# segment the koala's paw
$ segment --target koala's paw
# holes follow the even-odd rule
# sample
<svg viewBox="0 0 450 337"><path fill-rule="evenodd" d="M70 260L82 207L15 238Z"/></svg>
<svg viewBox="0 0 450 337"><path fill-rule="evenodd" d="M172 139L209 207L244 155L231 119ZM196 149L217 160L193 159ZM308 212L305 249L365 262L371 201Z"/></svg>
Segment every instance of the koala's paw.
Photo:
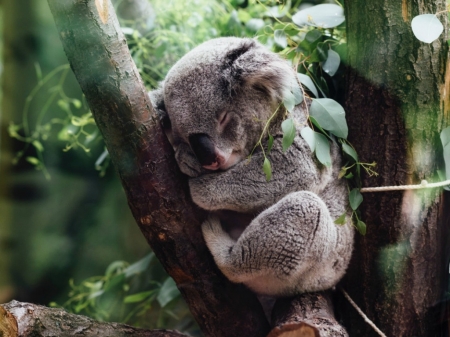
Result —
<svg viewBox="0 0 450 337"><path fill-rule="evenodd" d="M202 227L203 236L208 247L212 253L214 255L220 251L223 247L229 247L234 245L234 241L230 237L223 229L219 219L216 215L210 214L208 218L203 222Z"/></svg>
<svg viewBox="0 0 450 337"><path fill-rule="evenodd" d="M208 241L207 238L209 239L226 234L222 228L220 221L218 216L212 214L211 213L205 221L204 221L202 225L202 229L203 235L206 241Z"/></svg>
<svg viewBox="0 0 450 337"><path fill-rule="evenodd" d="M195 178L189 179L189 184L191 196L195 204L204 209L213 211L218 209L218 200L220 196L219 192L214 186L213 174L209 174L207 175L203 175Z"/></svg>
<svg viewBox="0 0 450 337"><path fill-rule="evenodd" d="M180 144L177 148L175 152L175 158L181 171L190 177L198 177L206 171L200 164L193 153L189 149L188 150L184 144Z"/></svg>

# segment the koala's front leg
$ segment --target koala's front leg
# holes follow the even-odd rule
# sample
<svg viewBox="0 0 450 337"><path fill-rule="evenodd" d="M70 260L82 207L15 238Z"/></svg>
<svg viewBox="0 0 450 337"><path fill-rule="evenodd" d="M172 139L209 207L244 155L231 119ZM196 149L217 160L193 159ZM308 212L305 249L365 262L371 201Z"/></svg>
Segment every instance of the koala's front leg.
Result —
<svg viewBox="0 0 450 337"><path fill-rule="evenodd" d="M233 282L243 283L257 293L274 296L286 296L306 292L318 291L331 288L338 282L345 272L351 256L353 235L353 227L349 224L342 226L335 225L324 202L315 193L302 191L289 194L253 220L236 242L231 239L222 229L217 218L211 217L203 224L202 228L205 240L219 268Z"/></svg>
<svg viewBox="0 0 450 337"><path fill-rule="evenodd" d="M258 212L272 205L282 197L291 192L301 190L314 190L314 188L321 188L325 168L319 169L307 144L303 139L297 136L294 143L286 152L282 151L281 139L276 139L273 148L268 157L272 164L272 179L268 182L262 169L265 156L261 153L255 153L249 161L245 160L237 164L226 171L207 174L189 180L191 195L194 202L201 207L208 210L218 210L225 209L240 212Z"/></svg>

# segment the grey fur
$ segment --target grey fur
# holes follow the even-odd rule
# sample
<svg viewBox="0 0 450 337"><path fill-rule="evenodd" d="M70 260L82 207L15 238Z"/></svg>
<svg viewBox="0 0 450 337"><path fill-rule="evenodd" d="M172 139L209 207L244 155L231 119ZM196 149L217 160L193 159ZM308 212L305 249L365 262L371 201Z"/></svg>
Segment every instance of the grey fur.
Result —
<svg viewBox="0 0 450 337"><path fill-rule="evenodd" d="M335 286L345 272L351 256L354 232L349 217L346 226L337 226L332 221L348 210L347 189L345 182L337 177L340 165L339 152L335 144L332 148L333 167L327 168L318 163L307 144L299 134L307 121L301 104L291 114L297 124L297 135L292 146L283 153L280 124L284 116L278 115L270 130L275 139L273 147L268 156L272 164L273 176L268 183L262 170L263 156L262 151L254 151L250 161L246 160L260 137L266 122L279 105L282 96L296 78L288 63L252 39L222 38L206 42L185 55L170 71L159 89L150 93L152 101L165 123L166 132L173 147L181 171L191 177L189 182L192 199L199 206L212 212L202 227L205 240L219 268L231 281L243 283L259 294L282 296L327 289ZM219 209L258 214L237 240L232 239L222 228L218 214Z"/></svg>

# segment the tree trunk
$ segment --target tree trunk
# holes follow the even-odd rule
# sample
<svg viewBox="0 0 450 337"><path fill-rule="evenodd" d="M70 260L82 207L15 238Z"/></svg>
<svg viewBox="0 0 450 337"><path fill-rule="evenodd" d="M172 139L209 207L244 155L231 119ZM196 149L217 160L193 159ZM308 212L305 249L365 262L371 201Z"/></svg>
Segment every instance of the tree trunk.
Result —
<svg viewBox="0 0 450 337"><path fill-rule="evenodd" d="M443 163L439 132L449 124L449 111L450 75L448 63L448 49L445 34L431 44L420 43L413 35L410 24L413 17L420 14L444 11L447 3L443 0L404 1L396 0L346 0L345 5L347 21L348 51L348 74L346 108L350 131L350 141L354 144L363 162L377 161L378 177L363 176L363 186L383 186L419 183L422 179L438 182L437 170ZM362 217L367 224L367 236L358 236L353 259L344 286L367 315L387 336L438 336L436 322L433 318L432 309L439 301L447 285L449 249L446 243L449 236L447 219L449 206L448 197L440 188L427 190L372 193L363 194ZM378 336L344 300L341 309L351 336ZM443 22L447 26L446 15L439 15Z"/></svg>
<svg viewBox="0 0 450 337"><path fill-rule="evenodd" d="M194 206L189 197L187 181L178 170L171 147L167 140L153 111L149 98L133 62L110 1L48 0L50 5L67 57L85 95L119 175L128 198L128 203L141 230L158 258L175 281L205 335L210 336L265 336L269 330L269 325L255 296L243 286L230 283L218 270L204 242L200 228L204 213Z"/></svg>

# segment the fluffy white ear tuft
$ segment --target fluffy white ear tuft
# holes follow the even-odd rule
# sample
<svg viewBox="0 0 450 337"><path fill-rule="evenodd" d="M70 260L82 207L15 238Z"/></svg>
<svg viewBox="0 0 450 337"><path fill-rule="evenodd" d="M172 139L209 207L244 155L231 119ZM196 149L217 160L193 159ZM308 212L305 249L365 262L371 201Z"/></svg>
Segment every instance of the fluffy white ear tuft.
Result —
<svg viewBox="0 0 450 337"><path fill-rule="evenodd" d="M223 71L224 77L229 86L230 92L250 86L262 91L271 97L273 101L278 101L282 100L284 92L291 89L296 80L295 73L287 61L283 59L276 54L269 51L265 47L253 40L249 39L243 39L241 44L229 51L225 57L224 67Z"/></svg>

